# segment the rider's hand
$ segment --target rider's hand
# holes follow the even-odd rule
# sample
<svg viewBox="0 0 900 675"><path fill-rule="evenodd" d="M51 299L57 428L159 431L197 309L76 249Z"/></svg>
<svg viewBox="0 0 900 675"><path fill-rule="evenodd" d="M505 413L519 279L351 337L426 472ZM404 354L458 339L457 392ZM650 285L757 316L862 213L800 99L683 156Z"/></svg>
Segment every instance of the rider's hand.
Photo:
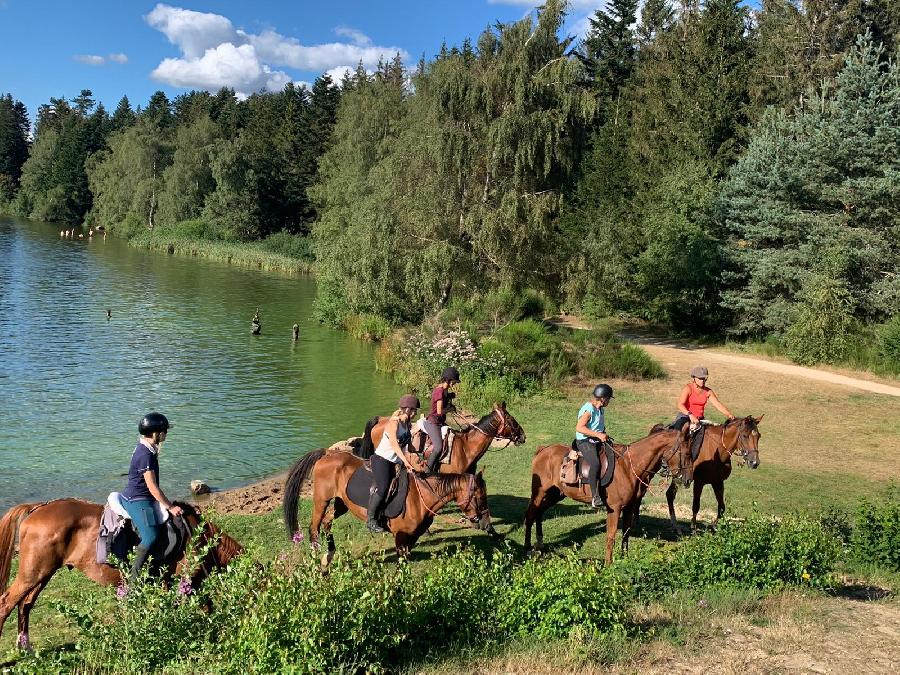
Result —
<svg viewBox="0 0 900 675"><path fill-rule="evenodd" d="M699 424L699 420L696 416L692 415L689 415L689 419L692 426L696 426Z"/></svg>
<svg viewBox="0 0 900 675"><path fill-rule="evenodd" d="M729 415L728 419L730 420L728 421L732 421L736 419L736 417L732 414L733 415Z"/></svg>
<svg viewBox="0 0 900 675"><path fill-rule="evenodd" d="M609 439L608 435L604 432L599 432L598 435L599 440L603 442L607 442Z"/></svg>
<svg viewBox="0 0 900 675"><path fill-rule="evenodd" d="M169 513L175 517L183 515L183 510L180 506L172 505L168 507Z"/></svg>

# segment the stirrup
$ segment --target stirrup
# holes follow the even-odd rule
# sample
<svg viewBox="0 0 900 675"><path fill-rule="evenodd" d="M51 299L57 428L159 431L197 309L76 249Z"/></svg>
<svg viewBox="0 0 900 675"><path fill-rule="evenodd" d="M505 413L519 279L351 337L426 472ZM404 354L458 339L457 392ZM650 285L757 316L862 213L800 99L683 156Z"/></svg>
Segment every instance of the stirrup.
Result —
<svg viewBox="0 0 900 675"><path fill-rule="evenodd" d="M375 533L384 533L388 531L379 524L377 520L373 519L369 519L367 522L367 527L370 532Z"/></svg>
<svg viewBox="0 0 900 675"><path fill-rule="evenodd" d="M591 508L603 508L604 504L601 496L597 495L592 497L591 504Z"/></svg>

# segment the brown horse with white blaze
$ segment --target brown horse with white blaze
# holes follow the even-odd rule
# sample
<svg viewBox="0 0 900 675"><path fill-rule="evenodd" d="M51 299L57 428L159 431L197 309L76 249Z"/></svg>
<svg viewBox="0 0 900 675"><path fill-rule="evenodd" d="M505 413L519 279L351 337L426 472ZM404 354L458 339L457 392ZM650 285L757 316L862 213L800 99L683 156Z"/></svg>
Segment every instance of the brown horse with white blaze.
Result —
<svg viewBox="0 0 900 675"><path fill-rule="evenodd" d="M612 482L603 490L606 509L606 564L612 564L615 537L621 520L623 532L622 553L627 552L629 535L641 488L647 484L653 471L662 463L666 463L673 475L682 477L687 486L690 481L690 461L686 459L679 431L672 430L652 434L629 445L614 444L616 464ZM569 485L562 482L560 472L563 459L571 449L568 445L557 444L538 448L532 462L532 493L525 517L525 550L531 550L531 525L536 527L535 550L540 550L543 542L542 520L545 511L566 497L587 504L591 504L591 491L588 485Z"/></svg>
<svg viewBox="0 0 900 675"><path fill-rule="evenodd" d="M319 532L324 529L329 550L323 557L323 566L327 568L333 558L335 546L331 527L335 519L349 512L362 521L366 521L367 509L349 500L346 490L352 476L364 464L364 460L350 453L320 449L311 452L301 458L291 469L286 483L283 502L285 522L291 537L298 531L298 501L303 484L311 475L313 479L313 506L310 527L310 542L314 549L319 549ZM398 555L406 556L419 538L430 526L437 512L454 499L468 519L484 531L492 529L485 482L481 474L426 474L410 473L404 513L388 520L388 529L393 534Z"/></svg>
<svg viewBox="0 0 900 675"><path fill-rule="evenodd" d="M505 402L494 404L493 409L476 423L465 427L456 433L450 451L450 461L439 465L439 473L475 473L477 462L484 456L494 439L502 439L507 440L518 446L524 443L526 439L525 432L514 417L507 411ZM368 457L374 450L382 436L389 417L375 417L367 423L359 451L363 457Z"/></svg>
<svg viewBox="0 0 900 675"><path fill-rule="evenodd" d="M81 570L89 578L102 585L114 585L123 581L119 570L111 565L96 562L96 550L103 505L72 498L65 498L43 503L27 503L11 507L0 521L0 586L4 591L0 597L0 631L14 608L18 607L18 646L27 650L30 613L38 597L55 573L64 566ZM214 567L222 568L243 551L241 545L213 525L206 523L201 527L200 512L190 505L179 503L183 510L183 517L200 546L212 540L216 541L197 568L189 571L192 586L196 588ZM13 583L6 590L6 584L9 577L17 531L19 542L19 568ZM179 559L163 572L166 579L183 572L186 551L182 551Z"/></svg>

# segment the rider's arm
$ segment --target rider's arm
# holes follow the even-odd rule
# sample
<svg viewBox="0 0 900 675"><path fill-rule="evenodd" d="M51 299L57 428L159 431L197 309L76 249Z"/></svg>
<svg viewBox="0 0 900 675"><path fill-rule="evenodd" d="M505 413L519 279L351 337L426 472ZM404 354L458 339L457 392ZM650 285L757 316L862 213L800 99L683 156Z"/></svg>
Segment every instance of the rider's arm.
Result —
<svg viewBox="0 0 900 675"><path fill-rule="evenodd" d="M441 415L444 414L444 404L443 399L444 398L440 399L436 402L436 409L437 415Z"/></svg>
<svg viewBox="0 0 900 675"><path fill-rule="evenodd" d="M414 471L415 470L408 458L404 448L401 447L397 438L398 420L393 418L388 421L385 430L392 448L396 454L400 457L403 462L410 471Z"/></svg>
<svg viewBox="0 0 900 675"><path fill-rule="evenodd" d="M182 513L182 509L169 501L162 491L157 482L154 470L146 470L143 475L148 488L152 496L174 515L178 515Z"/></svg>
<svg viewBox="0 0 900 675"><path fill-rule="evenodd" d="M718 410L730 420L736 417L730 412L726 406L720 402L714 392L710 390L709 400L714 406Z"/></svg>
<svg viewBox="0 0 900 675"><path fill-rule="evenodd" d="M678 410L683 414L688 417L692 417L688 408L687 405L690 395L690 385L688 384L683 387L679 396L678 401Z"/></svg>
<svg viewBox="0 0 900 675"><path fill-rule="evenodd" d="M576 431L586 436L596 438L604 442L609 438L605 432L597 432L590 429L586 426L587 423L590 419L591 413L587 411L579 417L576 427Z"/></svg>

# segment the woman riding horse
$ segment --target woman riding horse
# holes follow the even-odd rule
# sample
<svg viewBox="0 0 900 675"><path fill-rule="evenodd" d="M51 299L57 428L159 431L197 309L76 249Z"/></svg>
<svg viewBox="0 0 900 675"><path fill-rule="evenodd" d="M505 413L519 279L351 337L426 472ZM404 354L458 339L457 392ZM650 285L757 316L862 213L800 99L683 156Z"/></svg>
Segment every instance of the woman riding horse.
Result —
<svg viewBox="0 0 900 675"><path fill-rule="evenodd" d="M614 396L612 388L607 384L598 384L593 390L592 400L584 403L578 412L575 436L577 448L588 467L588 483L592 492L591 507L600 508L604 505L599 486L599 478L600 464L599 449L610 439L606 433L604 410Z"/></svg>
<svg viewBox="0 0 900 675"><path fill-rule="evenodd" d="M103 585L115 585L123 582L119 570L111 565L97 562L97 542L104 506L77 499L68 498L42 503L30 503L13 506L0 520L0 592L0 620L0 632L11 611L18 606L19 648L28 649L29 616L37 598L58 569L64 566L77 568L94 581ZM197 588L213 567L223 567L244 550L236 541L209 523L201 525L200 512L188 504L180 504L182 515L200 551L210 542L216 542L196 569L185 569L187 544L176 554L177 559L164 570L166 579L175 575L190 576L192 588ZM6 584L9 577L17 531L19 542L19 567L15 578L7 591Z"/></svg>
<svg viewBox="0 0 900 675"><path fill-rule="evenodd" d="M451 390L452 386L460 382L460 373L455 367L444 368L440 381L431 393L431 407L429 413L424 422L424 428L432 442L432 453L428 461L428 470L433 473L438 471L442 456L444 451L442 429L445 423L447 410L455 395Z"/></svg>

